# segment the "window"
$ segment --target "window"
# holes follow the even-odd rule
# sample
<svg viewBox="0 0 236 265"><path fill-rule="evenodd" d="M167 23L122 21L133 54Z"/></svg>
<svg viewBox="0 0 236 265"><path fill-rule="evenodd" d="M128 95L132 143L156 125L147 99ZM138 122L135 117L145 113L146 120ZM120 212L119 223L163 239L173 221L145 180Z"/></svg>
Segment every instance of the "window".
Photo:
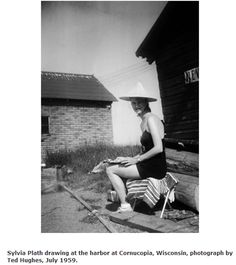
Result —
<svg viewBox="0 0 236 265"><path fill-rule="evenodd" d="M49 117L47 116L42 116L41 119L42 117L41 122L41 133L44 134L49 134Z"/></svg>

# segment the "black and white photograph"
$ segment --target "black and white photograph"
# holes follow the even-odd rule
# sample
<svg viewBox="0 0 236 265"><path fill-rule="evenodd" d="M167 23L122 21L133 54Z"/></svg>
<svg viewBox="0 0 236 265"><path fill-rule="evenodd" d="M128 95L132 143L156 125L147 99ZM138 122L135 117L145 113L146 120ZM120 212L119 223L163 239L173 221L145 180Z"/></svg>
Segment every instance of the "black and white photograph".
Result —
<svg viewBox="0 0 236 265"><path fill-rule="evenodd" d="M42 171L42 196L41 233L140 233L144 232L161 233L199 233L199 167L198 163L199 129L199 5L198 1L188 2L147 1L133 2L94 1L89 2L77 1L73 2L47 1L42 3L42 48L41 98L42 137L41 141Z"/></svg>
<svg viewBox="0 0 236 265"><path fill-rule="evenodd" d="M1 2L1 126L1 226L0 264L6 265L21 264L133 264L137 265L150 264L235 264L236 256L234 208L235 202L235 175L233 166L235 162L235 105L234 87L236 48L235 27L235 0L215 1L209 0L189 1L69 1L14 0Z"/></svg>

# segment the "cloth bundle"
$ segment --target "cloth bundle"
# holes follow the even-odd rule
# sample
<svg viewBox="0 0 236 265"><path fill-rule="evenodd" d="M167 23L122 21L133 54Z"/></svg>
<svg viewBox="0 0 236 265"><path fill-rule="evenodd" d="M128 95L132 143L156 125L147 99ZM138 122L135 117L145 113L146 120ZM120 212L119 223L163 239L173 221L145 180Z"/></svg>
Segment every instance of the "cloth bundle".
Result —
<svg viewBox="0 0 236 265"><path fill-rule="evenodd" d="M167 173L165 177L166 178L161 179L161 180L153 178L149 178L141 180L127 180L126 184L127 190L127 198L126 196L127 201L135 200L139 199L144 201L151 208L152 208L156 205L159 200L161 195L166 195L170 190L171 192L169 198L170 202L173 202L175 198L174 195L174 187L177 185L178 181L173 175L168 172Z"/></svg>

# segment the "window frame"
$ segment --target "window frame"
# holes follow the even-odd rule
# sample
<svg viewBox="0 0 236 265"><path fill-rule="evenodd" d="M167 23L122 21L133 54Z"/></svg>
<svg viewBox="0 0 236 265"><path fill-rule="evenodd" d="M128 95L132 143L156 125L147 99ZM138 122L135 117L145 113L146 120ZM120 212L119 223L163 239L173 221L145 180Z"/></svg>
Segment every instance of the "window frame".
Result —
<svg viewBox="0 0 236 265"><path fill-rule="evenodd" d="M50 117L47 115L42 115L41 118L41 134L44 135L49 135L50 133ZM48 119L45 121L45 125L43 119Z"/></svg>

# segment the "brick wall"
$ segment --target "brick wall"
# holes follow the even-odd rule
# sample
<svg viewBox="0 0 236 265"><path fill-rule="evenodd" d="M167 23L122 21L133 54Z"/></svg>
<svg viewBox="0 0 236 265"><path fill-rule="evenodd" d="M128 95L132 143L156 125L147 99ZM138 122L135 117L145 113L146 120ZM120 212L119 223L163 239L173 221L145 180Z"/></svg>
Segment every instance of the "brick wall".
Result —
<svg viewBox="0 0 236 265"><path fill-rule="evenodd" d="M84 144L104 143L111 144L113 141L112 122L111 113L111 109L104 107L63 106L52 106L42 105L41 114L43 116L49 116L49 135L42 134L42 140L41 144L42 148L42 160L44 159L47 151L57 151L61 149L73 150L80 146Z"/></svg>

